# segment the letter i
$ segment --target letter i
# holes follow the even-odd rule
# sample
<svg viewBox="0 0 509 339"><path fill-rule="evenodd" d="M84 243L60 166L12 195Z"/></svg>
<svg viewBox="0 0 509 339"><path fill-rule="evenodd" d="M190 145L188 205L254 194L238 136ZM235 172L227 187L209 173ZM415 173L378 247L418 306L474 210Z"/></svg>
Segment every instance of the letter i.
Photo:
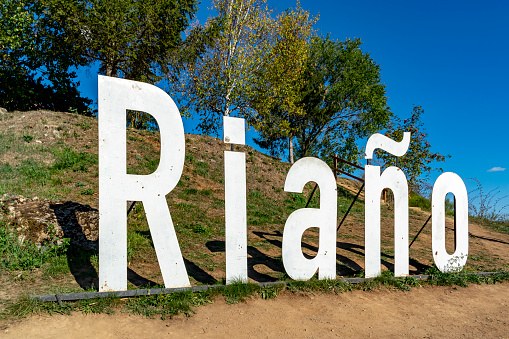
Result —
<svg viewBox="0 0 509 339"><path fill-rule="evenodd" d="M246 205L246 176L245 153L241 152L225 151L224 157L225 171L225 209L226 259L226 283L240 282L247 283L248 279L247 268L247 228ZM223 122L224 142L231 144L245 144L245 119L225 116Z"/></svg>

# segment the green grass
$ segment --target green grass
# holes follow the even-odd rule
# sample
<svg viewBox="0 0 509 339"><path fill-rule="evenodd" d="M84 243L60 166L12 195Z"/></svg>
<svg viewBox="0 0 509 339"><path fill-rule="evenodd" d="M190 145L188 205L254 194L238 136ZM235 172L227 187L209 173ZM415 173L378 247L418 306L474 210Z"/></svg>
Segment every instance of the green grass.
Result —
<svg viewBox="0 0 509 339"><path fill-rule="evenodd" d="M32 195L43 196L49 198L56 197L51 193L52 189L56 189L63 184L62 177L71 171L76 172L88 172L89 168L96 165L98 161L97 155L80 152L75 152L67 148L62 148L56 147L50 150L46 149L23 149L18 146L19 151L25 151L29 156L35 152L42 154L47 153L52 155L54 159L54 164L46 164L41 161L34 160L30 157L22 160L17 164L13 165L6 163L0 163L0 176L3 180L0 183L0 194L16 194L27 195L28 191ZM87 192L81 194L92 194L95 192Z"/></svg>
<svg viewBox="0 0 509 339"><path fill-rule="evenodd" d="M356 284L349 283L338 279L330 280L319 280L314 277L308 281L292 281L271 286L265 287L255 284L234 283L229 285L198 292L185 291L177 293L146 296L124 299L113 297L65 302L60 305L55 302L45 302L29 299L27 295L23 295L15 302L2 311L1 318L22 318L30 315L43 313L56 314L69 314L73 311L79 311L85 313L103 313L112 314L119 310L146 317L153 317L157 316L163 319L179 314L191 316L195 313L194 308L213 302L219 296L224 297L225 301L230 304L243 302L250 297L259 297L265 299L273 299L283 292L292 293L296 292L338 294L345 293L355 290L370 291L380 289L394 289L404 291L410 291L413 287L426 286L452 286L465 287L471 284L493 284L509 281L509 272L496 273L490 276L482 277L472 274L443 273L432 267L427 273L431 276L425 280L418 280L413 277L397 278L389 271L385 271L379 277Z"/></svg>
<svg viewBox="0 0 509 339"><path fill-rule="evenodd" d="M125 308L129 313L151 317L158 316L162 319L183 313L187 316L191 316L194 312L193 307L200 306L212 302L209 297L210 293L185 291L178 293L143 297L135 299L131 299L127 301Z"/></svg>
<svg viewBox="0 0 509 339"><path fill-rule="evenodd" d="M85 189L81 191L81 195L93 195L95 193L93 189L89 188Z"/></svg>
<svg viewBox="0 0 509 339"><path fill-rule="evenodd" d="M55 264L56 259L65 254L66 251L69 244L69 239L64 239L63 245L59 245L49 242L40 248L31 243L25 242L22 243L15 232L4 225L3 222L0 222L0 268L10 271L15 271L32 270L43 266L51 266L51 264Z"/></svg>
<svg viewBox="0 0 509 339"><path fill-rule="evenodd" d="M62 149L58 149L54 151L55 158L55 162L52 169L57 170L62 170L71 169L75 172L81 171L82 172L87 172L90 167L98 163L98 155L81 152L77 153L73 151L66 147Z"/></svg>
<svg viewBox="0 0 509 339"><path fill-rule="evenodd" d="M23 135L22 138L25 142L29 143L34 139L33 136L27 135Z"/></svg>

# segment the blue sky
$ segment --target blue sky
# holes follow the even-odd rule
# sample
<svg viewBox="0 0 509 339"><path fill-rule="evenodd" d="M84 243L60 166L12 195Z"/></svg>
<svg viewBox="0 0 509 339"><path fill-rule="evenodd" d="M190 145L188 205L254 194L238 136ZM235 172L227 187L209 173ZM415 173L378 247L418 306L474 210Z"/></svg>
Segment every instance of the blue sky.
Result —
<svg viewBox="0 0 509 339"><path fill-rule="evenodd" d="M476 187L468 178L477 178L487 190L500 187L501 195L509 195L509 163L507 155L509 116L508 100L509 58L509 20L509 2L503 1L362 1L339 1L301 0L301 7L321 17L315 27L323 34L330 33L331 38L341 40L357 37L363 41L362 47L381 67L382 80L385 84L391 110L402 118L409 116L414 105L421 105L425 112L423 119L433 151L452 155L443 165L444 170L454 172L463 178L469 190ZM84 95L97 100L96 74L93 68L80 73L81 89ZM295 1L283 0L268 0L268 6L278 12L295 5ZM210 14L210 1L203 1L196 17L203 23ZM186 132L191 132L193 123L185 122ZM439 174L432 174L432 183Z"/></svg>

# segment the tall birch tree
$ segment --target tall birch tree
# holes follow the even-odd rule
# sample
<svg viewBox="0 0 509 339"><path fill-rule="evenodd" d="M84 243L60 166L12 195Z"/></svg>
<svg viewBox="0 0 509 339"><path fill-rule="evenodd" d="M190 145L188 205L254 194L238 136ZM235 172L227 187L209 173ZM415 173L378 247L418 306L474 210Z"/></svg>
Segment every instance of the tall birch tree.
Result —
<svg viewBox="0 0 509 339"><path fill-rule="evenodd" d="M214 0L212 4L213 10L217 12L217 17L208 20L204 27L196 26L189 34L195 33L199 30L205 32L213 25L218 25L220 29L212 40L202 45L203 49L198 57L184 63L177 78L168 74L170 84L169 93L177 100L184 115L189 115L193 112L200 116L199 129L207 133L217 133L223 116L248 116L253 112L250 102L250 93L253 81L262 65L263 56L268 47L273 30L271 12L265 5L265 0Z"/></svg>

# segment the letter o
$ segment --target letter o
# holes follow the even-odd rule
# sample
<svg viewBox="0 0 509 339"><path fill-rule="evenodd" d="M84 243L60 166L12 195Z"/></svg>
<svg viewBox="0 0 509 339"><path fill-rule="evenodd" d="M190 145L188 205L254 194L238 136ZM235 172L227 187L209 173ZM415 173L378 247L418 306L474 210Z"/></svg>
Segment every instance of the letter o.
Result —
<svg viewBox="0 0 509 339"><path fill-rule="evenodd" d="M456 174L451 172L447 172L440 175L434 183L432 195L432 247L434 262L438 269L442 272L460 272L466 263L468 254L468 197L465 185L461 178ZM451 256L447 253L445 245L445 198L448 193L454 194L456 202L455 210L456 226L456 247L455 251Z"/></svg>

